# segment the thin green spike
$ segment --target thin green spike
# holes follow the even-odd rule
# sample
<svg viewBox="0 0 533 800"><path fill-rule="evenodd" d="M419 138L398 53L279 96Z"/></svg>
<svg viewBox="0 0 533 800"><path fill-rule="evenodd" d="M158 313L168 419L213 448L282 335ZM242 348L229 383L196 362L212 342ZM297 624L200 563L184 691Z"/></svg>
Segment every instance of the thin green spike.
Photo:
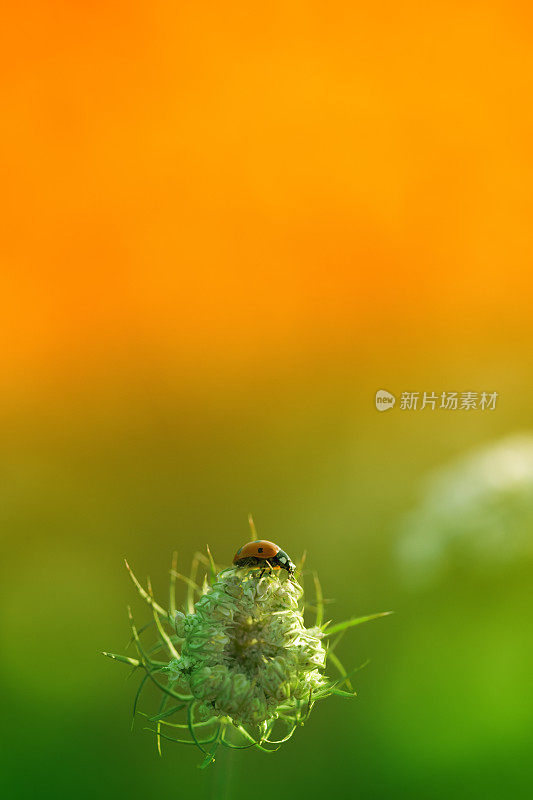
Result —
<svg viewBox="0 0 533 800"><path fill-rule="evenodd" d="M156 669L149 671L147 669L147 674L155 685L163 692L169 696L179 700L188 702L193 699L192 695L181 695L174 691L170 688L166 687L154 678L152 672L156 672L161 670L161 667L157 667Z"/></svg>
<svg viewBox="0 0 533 800"><path fill-rule="evenodd" d="M216 742L212 753L207 753L203 761L198 765L199 769L204 769L208 766L215 761L215 753L218 747L218 742Z"/></svg>
<svg viewBox="0 0 533 800"><path fill-rule="evenodd" d="M156 716L157 717L156 721L159 721L169 700L169 696L165 694L163 694L163 695L160 702L158 712Z"/></svg>
<svg viewBox="0 0 533 800"><path fill-rule="evenodd" d="M353 676L356 673L365 667L369 663L368 659L360 665L349 672L343 677L327 686L322 690L315 695L315 700L328 696L328 694L332 693L332 690L340 686Z"/></svg>
<svg viewBox="0 0 533 800"><path fill-rule="evenodd" d="M192 737L199 748L203 752L207 755L210 755L201 745L196 736L194 728L195 728L194 714L195 700L188 705L187 711L187 722L189 731Z"/></svg>
<svg viewBox="0 0 533 800"><path fill-rule="evenodd" d="M123 663L129 664L135 668L139 667L141 664L140 660L124 656L103 651L102 652L103 655L111 659L119 661Z"/></svg>
<svg viewBox="0 0 533 800"><path fill-rule="evenodd" d="M209 546L207 543L206 547L208 555L209 565L209 573L210 579L209 581L211 586L213 586L216 580L216 566Z"/></svg>
<svg viewBox="0 0 533 800"><path fill-rule="evenodd" d="M156 603L150 596L142 586L134 574L129 565L126 559L124 559L126 567L128 571L133 582L137 588L140 595L150 606L155 606L160 614L165 617L168 617L168 612Z"/></svg>
<svg viewBox="0 0 533 800"><path fill-rule="evenodd" d="M160 757L162 757L161 740L160 722L157 722L156 736L157 746L158 753Z"/></svg>
<svg viewBox="0 0 533 800"><path fill-rule="evenodd" d="M358 695L357 694L356 692L349 692L334 688L334 689L331 690L330 694L346 697L350 698L354 698Z"/></svg>
<svg viewBox="0 0 533 800"><path fill-rule="evenodd" d="M276 752L279 748L271 749L263 747L260 741L255 740L245 729L242 725L239 725L237 729L241 732L245 739L252 742L256 747L264 752L271 753Z"/></svg>
<svg viewBox="0 0 533 800"><path fill-rule="evenodd" d="M307 707L307 711L302 721L302 724L307 721L310 715L313 705L313 687L311 686L309 695L309 699Z"/></svg>
<svg viewBox="0 0 533 800"><path fill-rule="evenodd" d="M334 652L340 642L344 636L346 630L342 630L338 635L333 642L329 643L330 642L326 641L326 645L329 645L328 650L328 655Z"/></svg>
<svg viewBox="0 0 533 800"><path fill-rule="evenodd" d="M172 742L197 746L195 741L186 740L168 736L160 732L159 736L162 738ZM199 744L211 744L215 741L216 737L206 740L201 740ZM157 734L156 730L145 726L144 730Z"/></svg>
<svg viewBox="0 0 533 800"><path fill-rule="evenodd" d="M223 738L221 740L221 744L226 747L230 749L239 750L249 749L256 746L255 742L250 744L244 745L236 745L229 742Z"/></svg>
<svg viewBox="0 0 533 800"><path fill-rule="evenodd" d="M251 513L249 513L248 517L248 521L251 533L252 541L257 541L258 537L256 529L253 518Z"/></svg>
<svg viewBox="0 0 533 800"><path fill-rule="evenodd" d="M189 614L194 613L194 588L196 587L197 591L201 594L201 589L197 586L196 579L199 562L198 555L195 555L192 560L190 577L187 583L187 610Z"/></svg>
<svg viewBox="0 0 533 800"><path fill-rule="evenodd" d="M161 728L160 715L164 710L165 705L168 701L168 695L163 695L159 708L159 717L156 722L157 734L157 749L160 756L162 756L161 734Z"/></svg>
<svg viewBox="0 0 533 800"><path fill-rule="evenodd" d="M141 665L137 665L139 666L132 666L131 670L128 673L125 680L127 681L130 680L137 671Z"/></svg>
<svg viewBox="0 0 533 800"><path fill-rule="evenodd" d="M218 717L211 717L210 719L203 721L194 723L195 728L204 727L208 727L214 723L218 721ZM181 729L188 730L188 724L174 723L168 722L164 720L161 720L162 724L175 728Z"/></svg>
<svg viewBox="0 0 533 800"><path fill-rule="evenodd" d="M138 632L140 636L143 632L154 624L153 620L150 620L150 621L146 623L138 629ZM128 649L134 642L134 641L133 637L131 637L126 645L125 649Z"/></svg>
<svg viewBox="0 0 533 800"><path fill-rule="evenodd" d="M150 656L159 651L165 649L165 645L162 641L158 641L155 645L146 651L147 655Z"/></svg>
<svg viewBox="0 0 533 800"><path fill-rule="evenodd" d="M341 631L369 621L390 615L395 612L388 611L355 618L337 624L328 629L324 630L324 636L330 636Z"/></svg>
<svg viewBox="0 0 533 800"><path fill-rule="evenodd" d="M198 595L201 595L201 589L197 582L193 580L189 577L182 574L176 571L174 574L174 577L182 581L187 585L188 589L190 588L198 593Z"/></svg>
<svg viewBox="0 0 533 800"><path fill-rule="evenodd" d="M303 603L303 612L309 611L316 615L318 611L317 605L309 603ZM323 602L324 608L327 604L335 602L324 597ZM321 625L323 630L331 623L331 619Z"/></svg>
<svg viewBox="0 0 533 800"><path fill-rule="evenodd" d="M321 585L318 576L317 571L313 572L313 577L315 586L316 604L317 609L316 612L316 620L315 624L317 627L321 627L323 622L324 610L324 606L323 595Z"/></svg>
<svg viewBox="0 0 533 800"><path fill-rule="evenodd" d="M148 674L145 674L142 679L135 695L133 706L131 724L131 730L133 731L134 727L136 711L138 702L143 688L145 684L148 679Z"/></svg>
<svg viewBox="0 0 533 800"><path fill-rule="evenodd" d="M169 617L173 620L175 615L176 609L176 575L175 575L177 568L178 556L178 552L174 551L172 554L171 568L170 573L169 596Z"/></svg>
<svg viewBox="0 0 533 800"><path fill-rule="evenodd" d="M210 764L215 761L215 754L219 746L223 731L223 725L219 724L218 728L215 735L215 738L212 750L209 754L210 757L206 756L202 763L199 766L200 769L204 769Z"/></svg>
<svg viewBox="0 0 533 800"><path fill-rule="evenodd" d="M345 677L346 684L349 690L353 692L354 690L349 678L347 678L347 672L342 663L335 653L330 649L327 656L332 662L339 672L344 679Z"/></svg>
<svg viewBox="0 0 533 800"><path fill-rule="evenodd" d="M164 642L172 658L180 659L180 655L174 646L162 625L157 611L155 605L155 600L152 604L152 610L155 623L161 638ZM148 587L150 596L153 600L153 592L150 580L148 578Z"/></svg>
<svg viewBox="0 0 533 800"><path fill-rule="evenodd" d="M297 567L297 571L301 572L303 568L307 558L307 550L304 550L298 562Z"/></svg>
<svg viewBox="0 0 533 800"><path fill-rule="evenodd" d="M287 741L291 738L295 731L297 727L297 724L294 724L292 728L288 734L283 738L279 740L272 740L269 738L265 738L264 741L271 744L281 744Z"/></svg>
<svg viewBox="0 0 533 800"><path fill-rule="evenodd" d="M152 673L159 671L167 666L164 662L158 662L148 659L142 648L135 625L130 607L128 605L128 612L130 620L130 623L135 640L135 644L142 659L142 664L146 671L151 681L163 692L181 701L187 701L192 699L192 695L181 695L173 691L172 689L165 687L155 679ZM149 669L149 667L153 667L153 669Z"/></svg>
<svg viewBox="0 0 533 800"><path fill-rule="evenodd" d="M208 557L204 555L202 551L196 551L194 554L194 558L198 559L199 563L206 567L209 567L209 561Z"/></svg>
<svg viewBox="0 0 533 800"><path fill-rule="evenodd" d="M148 717L148 721L155 722L170 716L184 709L187 704L183 703L179 706L175 706L165 711L160 711L155 715ZM168 696L165 694L164 701L168 700Z"/></svg>
<svg viewBox="0 0 533 800"><path fill-rule="evenodd" d="M157 661L150 659L144 651L134 621L130 605L127 609L130 622L130 625L134 639L135 645L139 655L141 658L141 662L145 669L149 666L157 666L162 668L167 666L166 662Z"/></svg>
<svg viewBox="0 0 533 800"><path fill-rule="evenodd" d="M255 746L255 740L251 743L244 745L237 745L230 742L224 737L228 728L233 726L225 726L222 732L221 737L221 744L226 747L231 749L240 750L248 749Z"/></svg>

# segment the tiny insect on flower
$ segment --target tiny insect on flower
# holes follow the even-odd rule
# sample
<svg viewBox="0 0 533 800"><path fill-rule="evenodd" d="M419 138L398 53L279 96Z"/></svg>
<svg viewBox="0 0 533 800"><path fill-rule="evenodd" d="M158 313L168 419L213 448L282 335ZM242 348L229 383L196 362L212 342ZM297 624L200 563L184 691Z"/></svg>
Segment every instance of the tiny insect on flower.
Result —
<svg viewBox="0 0 533 800"><path fill-rule="evenodd" d="M237 551L233 559L233 563L238 566L259 566L263 568L263 573L268 569L283 569L287 571L289 575L294 574L296 568L286 553L276 544L267 540L254 540L240 547Z"/></svg>
<svg viewBox="0 0 533 800"><path fill-rule="evenodd" d="M162 740L196 745L204 754L201 768L213 763L218 746L240 749L255 747L269 752L280 747L309 716L316 701L332 695L355 697L348 674L334 652L336 641L328 648L325 643L332 636L340 637L346 629L388 613L357 618L335 625L324 623L322 594L316 573L315 625L307 628L304 621L303 589L295 577L299 572L286 553L273 543L263 540L250 543L236 551L233 567L218 571L208 547L208 557L198 552L194 557L190 577L179 574L175 556L171 571L169 610L155 602L150 582L146 590L126 565L140 595L151 608L153 621L138 630L130 611L132 642L137 650L138 658L105 653L109 657L145 671L134 702L134 718L142 690L148 681L154 683L162 695L157 714L146 715L156 736L159 753ZM177 579L187 585L185 612L176 609L175 589ZM144 632L156 629L157 641L150 649L141 641ZM323 671L330 663L340 675L337 679L327 677ZM202 586L196 581L200 564L208 570ZM167 653L166 661L154 659L161 650Z"/></svg>

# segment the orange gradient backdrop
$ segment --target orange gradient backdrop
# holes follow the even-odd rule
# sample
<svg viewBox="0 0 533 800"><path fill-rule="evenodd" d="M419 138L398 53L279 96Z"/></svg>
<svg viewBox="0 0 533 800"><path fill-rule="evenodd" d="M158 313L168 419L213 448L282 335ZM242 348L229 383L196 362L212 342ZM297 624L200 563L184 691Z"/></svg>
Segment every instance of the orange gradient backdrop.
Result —
<svg viewBox="0 0 533 800"><path fill-rule="evenodd" d="M518 342L529 334L532 243L530 233L533 139L531 13L527 4L486 2L328 3L100 3L31 2L12 5L4 22L1 48L4 119L1 127L3 256L0 317L5 333L0 359L4 395L37 392L46 382L87 376L93 371L154 364L191 374L263 363L264 370L314 354L360 349L370 355L392 334L403 343L423 335L429 350L438 340L477 346L499 336Z"/></svg>
<svg viewBox="0 0 533 800"><path fill-rule="evenodd" d="M465 545L440 581L418 590L402 579L397 560L400 527L423 497L428 474L531 427L531 330L533 167L533 10L525 1L445 0L390 2L206 2L21 0L5 8L0 33L2 104L0 222L0 686L0 775L9 797L197 797L277 799L327 797L334 781L338 797L423 800L531 798L531 547L507 562L497 552L489 566ZM129 711L135 688L100 651L121 652L128 634L124 607L135 595L121 564L125 555L140 578L150 573L158 600L165 602L171 551L178 548L181 571L208 541L218 562L225 565L247 537L250 510L261 536L278 542L295 560L306 548L309 570L318 570L335 620L391 609L396 615L356 630L338 646L347 667L372 662L353 679L359 695L349 710L335 699L267 764L245 751L225 795L197 765L193 747L167 752L159 759L141 722L131 737ZM495 410L401 410L401 392L498 392ZM394 410L380 415L373 402L376 389L387 389L399 399ZM486 509L515 529L514 505Z"/></svg>

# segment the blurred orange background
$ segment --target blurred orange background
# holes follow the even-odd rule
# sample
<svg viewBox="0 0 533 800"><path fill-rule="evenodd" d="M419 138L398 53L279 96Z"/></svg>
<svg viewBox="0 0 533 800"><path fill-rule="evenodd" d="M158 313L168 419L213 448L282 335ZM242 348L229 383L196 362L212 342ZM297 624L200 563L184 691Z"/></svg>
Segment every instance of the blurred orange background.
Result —
<svg viewBox="0 0 533 800"><path fill-rule="evenodd" d="M297 774L302 793L324 797L335 774L339 795L350 796L356 778L362 798L530 798L531 709L530 556L480 572L466 558L438 584L417 593L401 583L395 558L398 521L415 505L426 473L476 447L531 427L533 132L533 10L526 2L286 2L281 3L29 2L8 6L0 32L1 87L0 468L0 669L7 723L0 727L0 762L12 796L99 796L135 798L178 790L196 792L200 780L190 751L159 760L145 736L130 737L128 713L133 690L98 651L120 651L127 634L123 607L133 596L120 562L126 554L140 576L149 570L157 593L165 591L170 552L177 547L184 562L209 540L218 563L226 562L248 535L246 514L253 511L260 536L277 541L294 559L307 547L310 568L320 568L326 596L336 598L335 619L390 609L399 613L359 632L342 655L351 666L373 658L358 680L359 699L350 711L333 703L275 758L281 775ZM498 391L495 411L375 412L374 391ZM246 769L265 769L260 755L246 754ZM253 786L257 800L271 796L268 783ZM279 782L277 797L293 797L291 783ZM250 796L244 780L230 796Z"/></svg>
<svg viewBox="0 0 533 800"><path fill-rule="evenodd" d="M263 8L243 3L29 3L12 6L2 32L4 119L1 131L3 258L0 319L6 338L0 354L4 398L58 382L84 381L98 371L144 367L196 377L227 370L271 370L309 356L358 351L368 359L387 342L390 348L423 337L428 350L443 343L469 348L499 337L502 326L513 342L529 335L532 243L530 232L532 197L531 12L524 3L382 3L374 8L357 3L275 3Z"/></svg>

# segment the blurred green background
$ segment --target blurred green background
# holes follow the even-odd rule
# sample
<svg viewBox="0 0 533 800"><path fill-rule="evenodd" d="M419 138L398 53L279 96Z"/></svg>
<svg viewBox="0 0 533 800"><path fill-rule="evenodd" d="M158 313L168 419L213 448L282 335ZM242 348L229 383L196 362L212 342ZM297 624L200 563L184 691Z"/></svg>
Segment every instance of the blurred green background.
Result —
<svg viewBox="0 0 533 800"><path fill-rule="evenodd" d="M192 794L202 797L229 797L353 796L364 798L530 797L533 695L531 684L531 552L488 563L459 550L439 573L413 584L397 553L403 518L420 504L426 475L468 452L526 428L528 422L527 371L518 365L428 362L403 370L391 363L371 366L355 359L316 367L316 361L270 378L255 376L233 391L188 385L188 394L123 377L108 381L105 394L94 388L77 407L71 392L28 417L11 410L3 433L1 602L2 772L6 797L140 797ZM248 539L247 513L252 510L260 535L275 540L295 558L306 548L309 568L318 568L334 619L392 609L396 614L350 631L338 652L349 666L371 661L354 679L359 695L355 702L334 698L316 707L308 724L273 756L245 750L200 773L196 749L168 744L159 759L151 734L128 728L136 679L126 682L127 668L104 659L99 650L123 652L128 636L125 606L132 601L139 622L148 618L121 562L125 555L139 576L150 575L157 595L165 602L171 550L178 549L182 568L208 541L219 562L229 562L236 547ZM375 411L374 390L481 389L487 385L501 394L495 411Z"/></svg>

